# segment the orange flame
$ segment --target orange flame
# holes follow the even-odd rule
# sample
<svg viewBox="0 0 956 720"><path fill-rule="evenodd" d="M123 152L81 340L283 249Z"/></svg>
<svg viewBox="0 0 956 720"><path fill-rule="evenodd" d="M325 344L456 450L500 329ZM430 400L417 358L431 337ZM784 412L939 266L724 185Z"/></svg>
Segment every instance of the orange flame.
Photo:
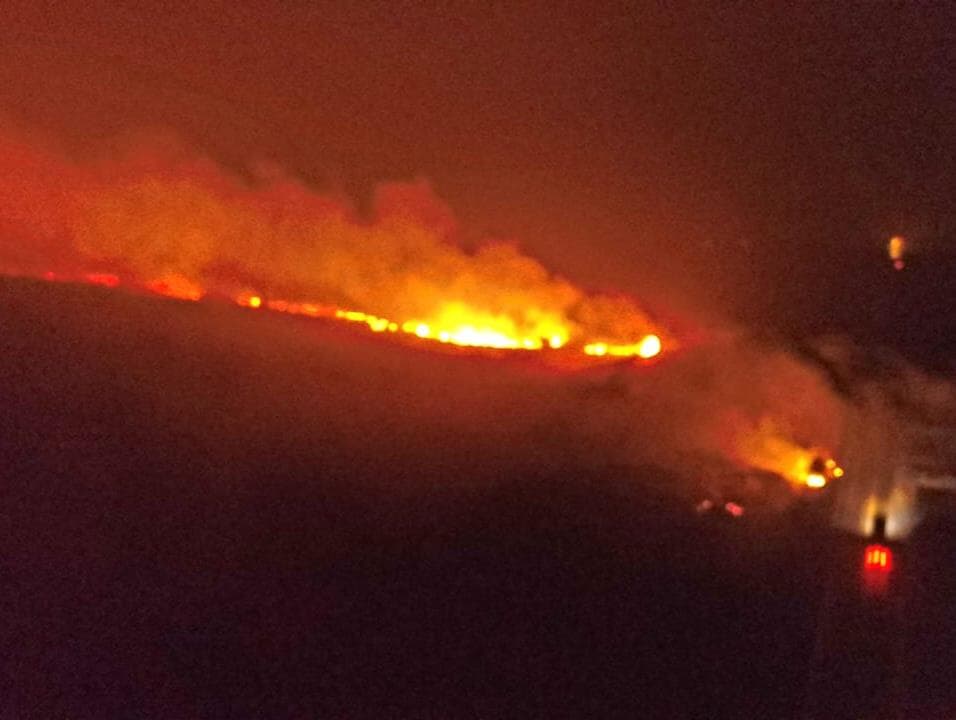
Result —
<svg viewBox="0 0 956 720"><path fill-rule="evenodd" d="M186 300L197 301L201 299L205 293L199 285L180 275L175 274L171 274L154 281L146 283L146 288L158 294L177 299Z"/></svg>
<svg viewBox="0 0 956 720"><path fill-rule="evenodd" d="M900 270L904 269L905 265L904 257L907 250L907 242L905 238L896 234L888 240L887 251L889 258L892 262L895 269Z"/></svg>
<svg viewBox="0 0 956 720"><path fill-rule="evenodd" d="M738 460L749 466L777 474L795 485L815 489L821 489L834 479L844 476L844 471L825 449L817 447L804 447L793 441L780 432L772 422L765 420L754 429L739 433L736 439L734 453Z"/></svg>
<svg viewBox="0 0 956 720"><path fill-rule="evenodd" d="M310 303L294 302L278 299L265 299L259 294L246 291L236 295L231 299L239 306L257 310L263 308L280 313L333 319L363 325L375 333L402 333L422 339L466 347L514 350L560 349L566 345L567 336L557 331L549 338L518 337L494 328L510 324L506 318L481 325L480 319L471 322L464 311L454 312L435 328L431 323L412 320L400 323L371 314ZM654 334L649 334L633 345L623 346L594 343L586 345L582 349L584 354L592 356L635 357L645 360L654 359L662 350L661 338ZM154 293L175 299L189 301L199 301L207 294L201 287L180 276L172 275L160 280L145 283L142 288ZM90 273L76 280L112 288L118 287L123 283L118 276L107 273ZM68 279L47 271L42 276L45 280Z"/></svg>

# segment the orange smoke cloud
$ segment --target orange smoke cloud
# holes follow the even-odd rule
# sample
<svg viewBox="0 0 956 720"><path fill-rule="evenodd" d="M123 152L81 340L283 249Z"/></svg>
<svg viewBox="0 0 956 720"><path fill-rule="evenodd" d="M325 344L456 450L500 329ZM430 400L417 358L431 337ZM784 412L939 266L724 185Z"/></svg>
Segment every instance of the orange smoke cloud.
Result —
<svg viewBox="0 0 956 720"><path fill-rule="evenodd" d="M297 309L321 305L373 319L385 330L390 324L423 337L466 345L531 349L568 346L608 348L611 355L649 357L660 351L663 332L627 297L589 294L553 274L510 243L488 241L471 254L456 244L454 216L425 182L384 184L377 189L368 217L360 217L346 202L313 191L294 179L274 175L248 182L210 162L175 150L139 149L107 162L74 163L26 143L0 138L0 163L11 170L0 182L0 270L38 275L53 270L59 273L113 273L141 287L186 300L214 293L232 298L257 296Z"/></svg>

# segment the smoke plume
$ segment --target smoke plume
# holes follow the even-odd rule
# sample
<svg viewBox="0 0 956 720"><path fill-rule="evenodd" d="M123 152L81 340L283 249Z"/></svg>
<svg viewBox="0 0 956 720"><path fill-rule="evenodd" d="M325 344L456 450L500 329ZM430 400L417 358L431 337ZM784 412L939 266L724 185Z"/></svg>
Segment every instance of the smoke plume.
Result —
<svg viewBox="0 0 956 720"><path fill-rule="evenodd" d="M517 347L599 342L626 346L659 329L631 299L590 294L552 273L509 242L490 240L468 253L457 244L455 217L424 181L382 184L375 190L369 212L361 214L343 198L320 193L273 169L240 176L168 142L143 144L100 160L77 161L8 135L0 138L0 164L9 169L0 180L0 265L9 272L110 272L136 283L186 297L217 293L230 297L247 290L287 301L318 303L380 317L461 331L468 337L505 338Z"/></svg>

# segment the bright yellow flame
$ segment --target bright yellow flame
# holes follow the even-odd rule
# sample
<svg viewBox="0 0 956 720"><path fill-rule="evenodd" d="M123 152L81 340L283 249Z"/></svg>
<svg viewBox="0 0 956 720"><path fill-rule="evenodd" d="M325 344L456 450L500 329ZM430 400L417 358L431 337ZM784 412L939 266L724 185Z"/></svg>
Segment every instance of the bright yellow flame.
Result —
<svg viewBox="0 0 956 720"><path fill-rule="evenodd" d="M653 334L648 334L639 342L637 352L638 356L644 359L650 359L660 354L662 347L662 343L659 337Z"/></svg>
<svg viewBox="0 0 956 720"><path fill-rule="evenodd" d="M844 476L844 471L841 467L837 466L832 469L832 474L834 478L840 478Z"/></svg>
<svg viewBox="0 0 956 720"><path fill-rule="evenodd" d="M650 334L643 337L638 343L626 345L619 345L600 342L586 344L583 349L586 354L598 357L609 355L613 357L638 357L644 359L649 359L658 355L662 349L661 339L656 335Z"/></svg>
<svg viewBox="0 0 956 720"><path fill-rule="evenodd" d="M824 475L820 473L810 473L806 475L805 483L808 487L816 489L822 488L828 483Z"/></svg>
<svg viewBox="0 0 956 720"><path fill-rule="evenodd" d="M252 293L243 293L236 297L235 301L238 305L255 309L262 307L263 301L261 297Z"/></svg>
<svg viewBox="0 0 956 720"><path fill-rule="evenodd" d="M449 302L442 305L435 314L420 321L403 323L402 330L416 334L420 325L427 325L430 331L428 337L444 342L464 346L527 350L539 350L547 344L554 348L563 346L568 340L569 332L561 318L536 311L527 312L525 317L515 318L505 314L494 314L475 309L462 302Z"/></svg>

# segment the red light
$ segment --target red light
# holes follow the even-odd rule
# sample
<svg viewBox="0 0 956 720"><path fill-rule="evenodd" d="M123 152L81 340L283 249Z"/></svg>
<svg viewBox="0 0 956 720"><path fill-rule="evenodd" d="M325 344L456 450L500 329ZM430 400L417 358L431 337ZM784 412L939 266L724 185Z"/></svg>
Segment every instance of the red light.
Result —
<svg viewBox="0 0 956 720"><path fill-rule="evenodd" d="M119 277L113 274L107 273L89 273L84 278L90 283L106 287L113 288L117 287L120 283Z"/></svg>
<svg viewBox="0 0 956 720"><path fill-rule="evenodd" d="M888 572L892 569L892 563L893 559L892 552L887 546L873 544L866 547L864 554L864 567L867 571Z"/></svg>
<svg viewBox="0 0 956 720"><path fill-rule="evenodd" d="M745 509L740 505L734 502L727 502L725 505L725 511L734 517L741 517L745 513Z"/></svg>

